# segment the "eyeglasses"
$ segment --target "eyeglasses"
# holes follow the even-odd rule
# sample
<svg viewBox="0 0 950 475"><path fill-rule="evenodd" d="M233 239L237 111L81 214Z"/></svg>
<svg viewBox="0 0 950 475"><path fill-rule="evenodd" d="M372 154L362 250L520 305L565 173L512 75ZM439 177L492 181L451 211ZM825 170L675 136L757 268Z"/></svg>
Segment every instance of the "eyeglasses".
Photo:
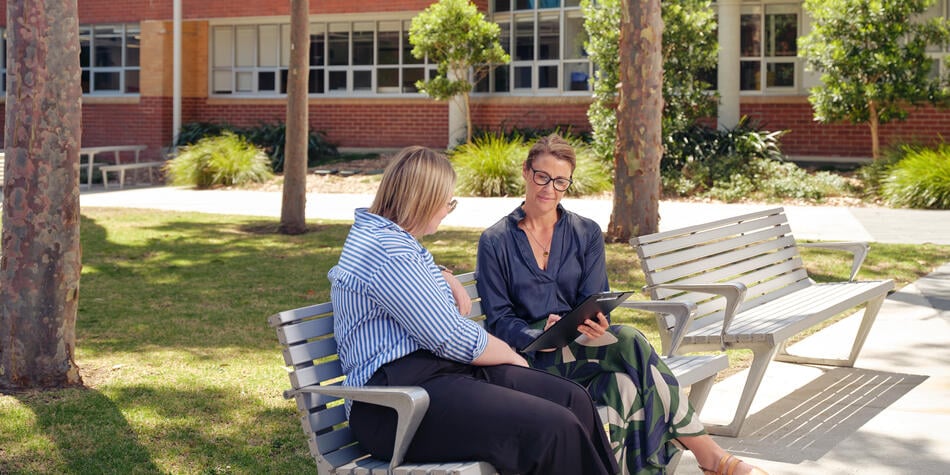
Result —
<svg viewBox="0 0 950 475"><path fill-rule="evenodd" d="M448 209L448 213L452 213L456 208L458 204L458 203L457 199L452 199L451 201L447 203Z"/></svg>
<svg viewBox="0 0 950 475"><path fill-rule="evenodd" d="M562 192L566 191L573 183L573 179L563 178L553 178L547 173L542 171L538 171L530 167L529 168L533 174L533 179L534 183L542 187L547 185L548 183L553 182L553 186L555 190Z"/></svg>

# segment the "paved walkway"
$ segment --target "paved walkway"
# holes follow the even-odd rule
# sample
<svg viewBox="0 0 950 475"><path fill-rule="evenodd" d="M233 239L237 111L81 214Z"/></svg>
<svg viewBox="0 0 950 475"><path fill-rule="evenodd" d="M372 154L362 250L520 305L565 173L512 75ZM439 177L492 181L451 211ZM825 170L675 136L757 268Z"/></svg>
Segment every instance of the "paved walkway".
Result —
<svg viewBox="0 0 950 475"><path fill-rule="evenodd" d="M929 275L887 297L855 368L838 368L772 363L750 412L751 416L739 438L716 438L725 448L777 475L808 474L934 474L950 474L950 343L950 262ZM893 210L889 209L785 206L794 234L801 239L832 240L863 240L894 243L926 243L950 244L950 211ZM128 207L279 217L280 193L233 191L196 191L164 186L113 191L91 190L81 194L81 206ZM766 206L661 202L661 231L758 210ZM484 228L509 212L521 201L507 198L485 199L462 197L457 210L443 222L448 226ZM351 221L353 208L370 204L370 195L308 195L307 217ZM703 420L722 422L737 400L745 373L740 373L715 384L703 413ZM856 329L858 317L850 317L795 345L793 352L834 349ZM565 207L607 224L611 207L609 201L565 200ZM679 473L699 473L689 452L681 461Z"/></svg>

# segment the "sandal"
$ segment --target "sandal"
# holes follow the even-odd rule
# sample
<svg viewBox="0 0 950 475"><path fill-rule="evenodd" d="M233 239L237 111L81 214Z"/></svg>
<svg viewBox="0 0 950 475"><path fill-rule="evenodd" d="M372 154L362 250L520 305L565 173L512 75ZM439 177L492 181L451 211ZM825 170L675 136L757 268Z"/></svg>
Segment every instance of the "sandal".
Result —
<svg viewBox="0 0 950 475"><path fill-rule="evenodd" d="M726 453L719 461L715 470L699 466L704 474L721 475L733 475L736 469L743 461L733 455ZM751 475L768 475L766 472L752 465Z"/></svg>

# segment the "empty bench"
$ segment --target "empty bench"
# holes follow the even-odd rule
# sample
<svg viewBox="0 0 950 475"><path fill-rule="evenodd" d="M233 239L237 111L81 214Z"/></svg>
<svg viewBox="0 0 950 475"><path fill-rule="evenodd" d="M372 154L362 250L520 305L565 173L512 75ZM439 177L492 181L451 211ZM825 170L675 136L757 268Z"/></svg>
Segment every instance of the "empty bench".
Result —
<svg viewBox="0 0 950 475"><path fill-rule="evenodd" d="M295 399L309 447L321 474L493 474L497 471L489 463L476 461L435 464L403 464L402 460L414 433L428 408L428 395L421 387L345 387L340 384L344 378L333 336L334 311L331 302L279 312L269 318L269 324L276 329L278 339L283 346L284 359L289 368L291 389L284 392L285 397ZM378 404L393 408L397 413L397 431L392 461L372 459L356 442L349 429L342 398ZM678 356L664 358L683 388L690 387L689 400L698 414L719 371L729 366L725 355L708 356ZM628 302L624 306L672 314L673 320L687 320L696 307L691 304L660 302ZM478 299L473 272L457 276L473 299L473 310L467 317L480 321L484 319ZM677 460L669 467L672 474Z"/></svg>
<svg viewBox="0 0 950 475"><path fill-rule="evenodd" d="M706 425L711 434L738 436L769 363L774 359L791 362L852 367L857 358L880 307L888 292L894 288L894 281L854 281L867 252L868 244L859 242L833 242L796 245L783 208L776 208L698 225L633 238L629 242L636 248L645 276L649 293L652 299L695 304L697 311L687 321L677 321L665 316L657 316L663 347L675 348L675 353L732 349L752 350L753 360L732 421L724 425ZM792 355L786 349L789 339L833 317L861 305L866 305L862 321L847 357L841 358ZM854 254L849 281L817 284L808 276L798 250L799 246L823 247L849 251Z"/></svg>
<svg viewBox="0 0 950 475"><path fill-rule="evenodd" d="M149 183L153 183L153 169L162 167L165 163L164 161L147 161L149 162L126 163L111 165L106 165L100 166L104 188L108 188L109 184L108 177L108 173L117 172L118 176L119 189L124 187L126 171L133 170L140 170L145 169L148 171Z"/></svg>

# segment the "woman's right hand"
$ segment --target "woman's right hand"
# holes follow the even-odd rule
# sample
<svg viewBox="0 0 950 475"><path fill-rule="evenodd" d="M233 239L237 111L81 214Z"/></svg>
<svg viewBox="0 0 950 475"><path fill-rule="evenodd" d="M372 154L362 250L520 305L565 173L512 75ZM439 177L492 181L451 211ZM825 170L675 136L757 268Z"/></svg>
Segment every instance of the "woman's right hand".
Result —
<svg viewBox="0 0 950 475"><path fill-rule="evenodd" d="M561 316L556 314L549 314L547 321L544 327L544 331L550 328L555 323L561 319Z"/></svg>

